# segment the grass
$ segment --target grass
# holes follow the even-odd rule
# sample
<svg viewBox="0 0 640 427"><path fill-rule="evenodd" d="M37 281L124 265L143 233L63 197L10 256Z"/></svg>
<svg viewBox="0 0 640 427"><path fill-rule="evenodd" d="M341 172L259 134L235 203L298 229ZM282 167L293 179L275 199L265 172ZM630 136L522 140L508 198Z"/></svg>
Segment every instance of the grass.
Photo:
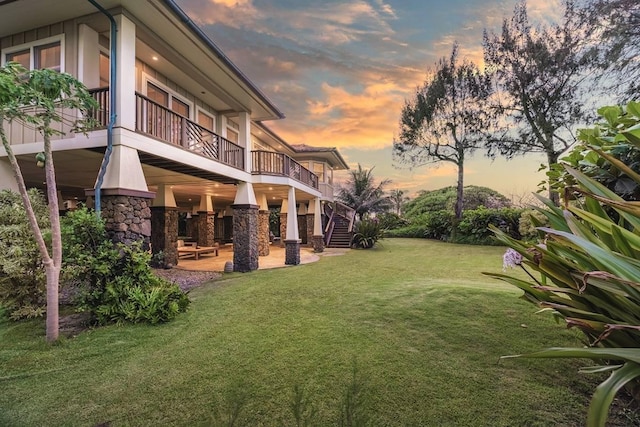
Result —
<svg viewBox="0 0 640 427"><path fill-rule="evenodd" d="M549 315L535 313L536 307L519 299L520 291L480 275L481 271L500 271L503 248L456 245L416 239L391 239L371 250L354 250L342 256L328 256L315 263L291 268L232 274L193 291L191 311L162 326L111 326L88 331L51 347L44 343L42 322L0 323L0 425L23 426L55 425L84 426L108 422L112 425L218 425L297 426L293 408L314 421L308 425L338 425L346 410L367 415L370 425L526 426L583 426L589 395L599 378L577 374L580 361L498 360L501 355L531 351L551 346L576 345L578 335L552 322Z"/></svg>

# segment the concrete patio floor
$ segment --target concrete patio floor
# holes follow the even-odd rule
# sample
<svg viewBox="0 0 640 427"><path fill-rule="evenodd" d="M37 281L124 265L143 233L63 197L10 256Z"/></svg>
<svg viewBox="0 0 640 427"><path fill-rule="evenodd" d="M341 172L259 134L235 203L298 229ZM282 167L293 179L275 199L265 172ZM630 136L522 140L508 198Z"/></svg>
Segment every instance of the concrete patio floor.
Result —
<svg viewBox="0 0 640 427"><path fill-rule="evenodd" d="M212 254L201 254L197 261L191 256L179 258L178 265L174 268L195 271L210 271L223 272L226 261L233 261L233 249L232 245L220 246L218 257ZM270 245L270 254L267 256L260 256L258 260L258 265L259 269L265 269L285 267L292 267L289 265L285 265L285 248L278 245ZM342 255L349 249L327 248L321 253L314 253L313 248L305 247L300 247L300 264L305 264L318 261L321 256Z"/></svg>

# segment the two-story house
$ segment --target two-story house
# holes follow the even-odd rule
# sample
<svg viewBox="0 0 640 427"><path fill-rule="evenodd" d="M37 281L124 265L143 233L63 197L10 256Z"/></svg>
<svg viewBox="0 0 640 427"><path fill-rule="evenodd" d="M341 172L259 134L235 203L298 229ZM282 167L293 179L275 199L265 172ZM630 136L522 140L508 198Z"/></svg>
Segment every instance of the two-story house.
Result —
<svg viewBox="0 0 640 427"><path fill-rule="evenodd" d="M178 219L185 213L192 239L202 246L212 246L217 231L229 235L233 243L235 271L257 270L260 257L269 253L269 206L282 205L287 264L299 263L301 240L323 250L322 200L332 200L332 170L348 168L336 149L299 149L286 143L262 123L284 118L284 114L250 81L172 0L0 0L0 65L15 60L29 69L50 68L73 75L89 88L101 107L95 116L100 125L87 136L73 134L67 129L53 144L60 203L71 208L80 200L98 207L114 240L125 242L140 240L150 243L155 253L163 251L166 263L177 264ZM43 188L43 170L36 167L34 155L43 149L42 137L31 129L15 124L6 127L14 153L18 158L28 186ZM16 188L5 152L0 148L0 188ZM299 227L300 212L309 226ZM302 240L300 230L308 230Z"/></svg>

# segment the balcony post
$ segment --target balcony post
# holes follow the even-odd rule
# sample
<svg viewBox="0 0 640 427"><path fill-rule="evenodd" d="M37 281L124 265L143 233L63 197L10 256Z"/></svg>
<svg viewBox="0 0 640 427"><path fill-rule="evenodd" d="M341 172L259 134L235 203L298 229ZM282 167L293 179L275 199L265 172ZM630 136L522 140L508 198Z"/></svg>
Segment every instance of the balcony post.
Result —
<svg viewBox="0 0 640 427"><path fill-rule="evenodd" d="M321 202L319 196L314 199L313 231L313 235L312 240L313 244L314 252L319 253L324 251L324 243L322 229L322 221Z"/></svg>
<svg viewBox="0 0 640 427"><path fill-rule="evenodd" d="M251 138L251 118L249 113L245 112L240 112L238 117L239 131L239 136L238 145L244 148L244 170L250 173L252 170L251 145L252 147Z"/></svg>
<svg viewBox="0 0 640 427"><path fill-rule="evenodd" d="M135 87L135 73L131 71L135 69L136 64L135 62L136 28L134 23L130 19L123 15L116 15L115 18L118 29L118 35L116 45L116 50L118 65L116 72L117 78L116 97L117 101L116 108L116 127L123 127L135 131L136 104Z"/></svg>
<svg viewBox="0 0 640 427"><path fill-rule="evenodd" d="M295 192L294 187L289 187L288 196L288 202L287 225L285 241L285 265L296 265L300 264L300 243L298 227Z"/></svg>
<svg viewBox="0 0 640 427"><path fill-rule="evenodd" d="M78 27L78 78L87 88L97 88L100 84L100 76L99 65L100 57L99 38L98 33L86 24L80 24Z"/></svg>

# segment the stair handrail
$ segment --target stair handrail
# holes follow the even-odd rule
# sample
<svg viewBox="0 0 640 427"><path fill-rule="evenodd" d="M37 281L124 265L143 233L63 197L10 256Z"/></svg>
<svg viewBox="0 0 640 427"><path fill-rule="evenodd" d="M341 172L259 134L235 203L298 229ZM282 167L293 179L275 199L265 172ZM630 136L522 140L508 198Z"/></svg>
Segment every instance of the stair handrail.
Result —
<svg viewBox="0 0 640 427"><path fill-rule="evenodd" d="M340 202L335 201L335 212L349 221L348 231L351 233L353 230L356 215L356 211L352 208Z"/></svg>
<svg viewBox="0 0 640 427"><path fill-rule="evenodd" d="M331 240L332 233L335 227L334 217L335 213L335 209L327 202L324 206L325 213L328 217L327 224L325 228L325 245L328 245Z"/></svg>

